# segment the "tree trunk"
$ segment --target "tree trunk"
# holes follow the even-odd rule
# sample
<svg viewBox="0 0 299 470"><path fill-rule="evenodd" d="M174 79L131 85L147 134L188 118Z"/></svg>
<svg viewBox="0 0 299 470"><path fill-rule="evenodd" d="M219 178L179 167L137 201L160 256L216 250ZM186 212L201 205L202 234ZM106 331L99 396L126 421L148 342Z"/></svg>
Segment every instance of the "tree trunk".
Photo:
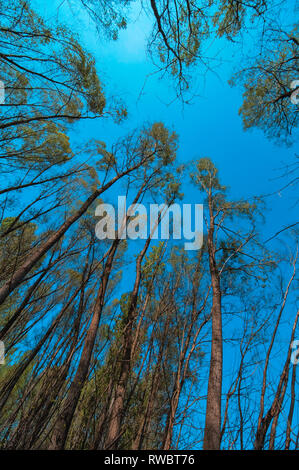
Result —
<svg viewBox="0 0 299 470"><path fill-rule="evenodd" d="M124 407L125 395L131 363L132 353L134 343L133 332L133 327L136 315L136 308L141 277L141 264L144 256L149 246L151 240L151 236L149 236L142 251L139 255L136 262L136 274L134 286L131 296L124 336L123 353L121 360L120 374L118 382L116 386L114 403L111 412L107 437L105 444L105 449L117 448L117 442L120 436L122 418Z"/></svg>
<svg viewBox="0 0 299 470"><path fill-rule="evenodd" d="M210 220L210 225L208 235L208 244L209 262L213 296L211 313L212 319L212 333L211 356L208 386L204 440L203 446L204 450L217 450L220 448L221 436L221 404L222 382L223 353L222 338L221 292L220 285L220 278L216 263L215 255L214 234L214 218L212 210L211 194L209 198Z"/></svg>
<svg viewBox="0 0 299 470"><path fill-rule="evenodd" d="M60 228L47 239L47 241L40 246L33 248L29 256L22 266L19 267L11 277L0 289L0 306L15 288L19 286L29 272L35 265L62 237L67 231L87 210L96 199L97 197L108 189L117 181L124 176L141 166L142 162L131 167L113 178L107 183L99 189L93 192L90 196L73 215L68 218Z"/></svg>
<svg viewBox="0 0 299 470"><path fill-rule="evenodd" d="M99 324L104 303L105 295L113 261L120 239L116 239L113 243L104 270L91 322L87 332L79 364L74 378L59 416L54 428L49 449L54 450L60 450L64 448L67 437L76 408L88 373L90 362Z"/></svg>

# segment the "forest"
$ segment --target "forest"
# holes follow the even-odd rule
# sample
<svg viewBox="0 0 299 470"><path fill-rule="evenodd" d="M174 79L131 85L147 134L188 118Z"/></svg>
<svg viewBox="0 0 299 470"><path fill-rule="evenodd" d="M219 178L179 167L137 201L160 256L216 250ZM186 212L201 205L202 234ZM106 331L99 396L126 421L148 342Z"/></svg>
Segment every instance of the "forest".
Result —
<svg viewBox="0 0 299 470"><path fill-rule="evenodd" d="M297 368L299 357L298 258L298 153L299 58L298 3L289 0L127 0L0 0L0 183L0 450L299 450L299 388ZM202 247L186 250L185 239L174 236L174 218L169 217L170 236L138 236L141 222L140 205L163 204L166 208L203 205ZM118 196L125 196L131 212L125 213L123 224L133 227L137 237L123 238L117 217L114 237L97 237L96 224L110 225L104 204L117 205ZM159 212L156 227L158 234L165 214Z"/></svg>

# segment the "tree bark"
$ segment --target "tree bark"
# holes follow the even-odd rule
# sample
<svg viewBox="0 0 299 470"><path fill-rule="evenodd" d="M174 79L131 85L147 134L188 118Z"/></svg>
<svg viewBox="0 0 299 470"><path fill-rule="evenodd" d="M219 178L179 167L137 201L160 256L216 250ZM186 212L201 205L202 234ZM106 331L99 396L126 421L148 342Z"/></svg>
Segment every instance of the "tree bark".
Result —
<svg viewBox="0 0 299 470"><path fill-rule="evenodd" d="M102 311L104 304L106 290L110 275L115 254L121 239L116 239L113 243L105 266L92 317L86 336L79 364L74 378L71 384L66 398L54 427L49 448L51 450L59 450L64 449L65 444L71 424L84 384L87 377L93 349L97 333Z"/></svg>
<svg viewBox="0 0 299 470"><path fill-rule="evenodd" d="M214 218L212 206L212 197L209 193L209 203L210 225L208 233L208 247L209 261L212 289L212 308L211 312L212 320L212 333L211 356L208 385L204 439L203 450L217 450L220 448L221 436L221 405L222 383L223 354L222 335L221 291L220 286L220 278L216 263L215 255L214 232Z"/></svg>

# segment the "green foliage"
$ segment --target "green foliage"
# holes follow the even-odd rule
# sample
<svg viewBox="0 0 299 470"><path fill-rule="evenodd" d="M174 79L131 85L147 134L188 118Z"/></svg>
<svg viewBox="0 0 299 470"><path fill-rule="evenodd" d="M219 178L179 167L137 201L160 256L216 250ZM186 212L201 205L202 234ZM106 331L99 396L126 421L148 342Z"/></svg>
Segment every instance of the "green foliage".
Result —
<svg viewBox="0 0 299 470"><path fill-rule="evenodd" d="M87 12L95 22L99 33L104 35L108 38L116 41L119 36L119 31L126 29L127 25L127 18L132 0L80 0L81 4L85 8Z"/></svg>
<svg viewBox="0 0 299 470"><path fill-rule="evenodd" d="M37 228L36 224L32 223L28 223L21 227L13 230L14 227L19 225L20 221L13 217L7 217L2 222L0 226L0 255L2 270L1 268L0 282L4 282L11 274L14 270L14 267L20 263L27 257L29 252L37 237L35 232Z"/></svg>
<svg viewBox="0 0 299 470"><path fill-rule="evenodd" d="M161 240L157 246L153 246L151 251L145 258L142 268L142 276L143 282L146 288L149 288L154 278L154 276L159 275L159 276L163 274L165 267L165 263L162 261L165 248L164 245L166 244L163 242Z"/></svg>
<svg viewBox="0 0 299 470"><path fill-rule="evenodd" d="M221 0L218 2L212 2L216 5L217 11L213 18L213 22L217 29L217 33L220 37L225 36L232 40L241 30L241 28L246 26L246 19L247 15L251 15L251 21L253 22L255 18L265 15L267 8L267 2L264 0L251 0L247 3L237 2L233 2L226 0Z"/></svg>
<svg viewBox="0 0 299 470"><path fill-rule="evenodd" d="M291 99L291 95L294 90L291 87L291 82L297 79L298 69L298 27L296 26L290 31L274 31L270 30L266 36L267 47L261 56L249 67L235 74L230 83L234 85L240 82L244 85L243 103L238 113L242 116L244 129L247 130L256 127L262 130L266 136L278 142L283 142L287 144L292 144L294 140L293 131L298 125L298 110L296 104L292 103Z"/></svg>
<svg viewBox="0 0 299 470"><path fill-rule="evenodd" d="M143 152L153 153L153 149L156 156L160 159L162 164L166 166L174 161L176 157L177 145L178 137L175 132L170 132L165 126L162 122L156 122L150 127L143 132L144 137L141 135L141 144L143 147Z"/></svg>

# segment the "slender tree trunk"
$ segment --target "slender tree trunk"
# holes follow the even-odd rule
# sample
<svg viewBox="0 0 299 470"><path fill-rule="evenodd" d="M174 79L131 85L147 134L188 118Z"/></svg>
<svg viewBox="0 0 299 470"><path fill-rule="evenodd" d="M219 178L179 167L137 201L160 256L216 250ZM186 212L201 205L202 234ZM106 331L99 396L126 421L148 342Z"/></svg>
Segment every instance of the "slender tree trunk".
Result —
<svg viewBox="0 0 299 470"><path fill-rule="evenodd" d="M61 410L57 421L55 424L51 438L49 449L54 450L60 450L64 448L67 437L76 408L88 373L90 362L98 328L104 303L106 290L114 258L120 239L116 239L113 243L105 267L97 297L92 318L86 336L79 364L74 378L71 384L66 398Z"/></svg>
<svg viewBox="0 0 299 470"><path fill-rule="evenodd" d="M101 194L111 187L114 183L124 176L130 173L135 169L142 165L142 161L140 163L124 171L113 178L107 183L99 189L93 192L90 196L73 215L68 218L60 228L47 239L42 245L32 249L30 255L22 265L15 271L11 277L0 289L0 306L15 288L19 286L29 272L35 265L62 237L67 231L87 210L96 199Z"/></svg>
<svg viewBox="0 0 299 470"><path fill-rule="evenodd" d="M169 450L171 446L172 440L173 430L175 422L175 418L179 401L180 394L181 390L180 384L178 384L175 388L175 389L171 398L170 409L167 420L165 433L163 443L163 450Z"/></svg>
<svg viewBox="0 0 299 470"><path fill-rule="evenodd" d="M296 373L296 362L295 364L294 362L292 371L291 392L291 401L290 406L287 423L286 438L285 446L285 450L289 450L290 446L291 438L291 429L294 411L295 401L295 393Z"/></svg>
<svg viewBox="0 0 299 470"><path fill-rule="evenodd" d="M220 284L220 278L216 263L215 255L214 234L214 218L212 208L211 194L209 197L210 225L208 235L208 244L209 262L213 296L211 313L212 319L212 332L211 355L208 388L203 448L206 450L217 450L220 448L221 436L221 405L222 383L223 354L222 335L221 293Z"/></svg>
<svg viewBox="0 0 299 470"><path fill-rule="evenodd" d="M264 417L262 418L260 426L257 428L255 442L255 450L260 450L264 448L267 433L270 425L272 421L276 416L280 414L285 392L287 385L289 374L289 368L291 353L291 344L293 341L296 328L299 316L299 311L298 309L293 325L291 339L288 351L286 360L282 371L277 389L274 398L270 407ZM274 426L271 433L270 440L270 445L273 446L274 439L275 435L275 426Z"/></svg>
<svg viewBox="0 0 299 470"><path fill-rule="evenodd" d="M148 248L152 237L150 235L137 259L136 266L136 274L134 286L131 296L124 336L123 351L123 355L121 359L120 374L118 382L116 386L114 403L112 409L109 424L108 432L105 444L105 449L117 448L117 442L120 436L122 417L124 406L126 388L131 365L132 351L134 343L133 332L133 327L136 315L136 308L141 277L141 263Z"/></svg>
<svg viewBox="0 0 299 470"><path fill-rule="evenodd" d="M136 436L133 442L132 446L132 450L141 450L145 436L147 433L147 427L149 426L150 420L151 415L154 408L155 399L159 388L159 382L161 379L161 365L163 360L166 360L167 355L165 355L165 344L169 330L170 319L168 315L164 328L158 355L157 362L155 366L151 382L151 386L150 391L147 402L146 409L141 419L140 425ZM149 375L150 371L151 363L151 354L147 368L146 375ZM153 344L153 334L151 340L151 347Z"/></svg>
<svg viewBox="0 0 299 470"><path fill-rule="evenodd" d="M71 305L79 290L78 288L71 297L65 306L54 320L44 336L40 340L36 346L25 360L25 361L20 364L16 370L13 376L5 383L1 389L0 394L0 411L4 407L14 387L17 383L23 373L39 352L58 324L67 309Z"/></svg>

